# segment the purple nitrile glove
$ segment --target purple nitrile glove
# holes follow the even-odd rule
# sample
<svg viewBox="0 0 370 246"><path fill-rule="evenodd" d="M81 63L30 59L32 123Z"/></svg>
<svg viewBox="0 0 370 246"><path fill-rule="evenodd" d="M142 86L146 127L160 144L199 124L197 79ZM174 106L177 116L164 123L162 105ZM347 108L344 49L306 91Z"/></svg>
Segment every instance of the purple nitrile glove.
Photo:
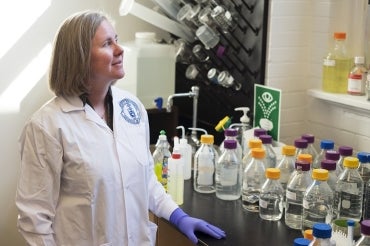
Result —
<svg viewBox="0 0 370 246"><path fill-rule="evenodd" d="M173 211L170 217L170 222L173 224L184 234L195 244L199 243L198 242L198 238L197 238L194 233L195 231L199 231L209 235L217 239L220 239L226 237L226 235L224 231L219 228L212 225L203 220L192 217L185 213L181 208L177 208L177 209Z"/></svg>

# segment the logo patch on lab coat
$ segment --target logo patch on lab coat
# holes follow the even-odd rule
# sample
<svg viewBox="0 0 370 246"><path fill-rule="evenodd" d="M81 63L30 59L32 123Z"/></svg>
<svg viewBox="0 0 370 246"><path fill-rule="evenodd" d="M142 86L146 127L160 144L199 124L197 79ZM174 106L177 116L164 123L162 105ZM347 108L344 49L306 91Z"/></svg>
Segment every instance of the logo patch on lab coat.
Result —
<svg viewBox="0 0 370 246"><path fill-rule="evenodd" d="M128 122L132 124L139 124L140 122L141 117L138 105L133 101L129 99L125 98L126 99L121 100L119 104L121 108L121 116Z"/></svg>

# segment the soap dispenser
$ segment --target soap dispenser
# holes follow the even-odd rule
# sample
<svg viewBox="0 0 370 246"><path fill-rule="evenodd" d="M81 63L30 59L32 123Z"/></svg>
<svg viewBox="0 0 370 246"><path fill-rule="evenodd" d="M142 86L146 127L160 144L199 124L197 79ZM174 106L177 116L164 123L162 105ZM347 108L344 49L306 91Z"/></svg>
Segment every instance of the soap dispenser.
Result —
<svg viewBox="0 0 370 246"><path fill-rule="evenodd" d="M248 150L248 140L244 135L246 134L244 134L247 130L251 129L250 123L250 119L247 114L250 110L249 107L238 107L234 109L236 110L234 111L241 111L244 113L243 114L240 119L240 123L234 123L230 125L230 128L234 128L238 130L238 134L237 139L241 145L242 147L243 152L243 156L245 156L247 154Z"/></svg>

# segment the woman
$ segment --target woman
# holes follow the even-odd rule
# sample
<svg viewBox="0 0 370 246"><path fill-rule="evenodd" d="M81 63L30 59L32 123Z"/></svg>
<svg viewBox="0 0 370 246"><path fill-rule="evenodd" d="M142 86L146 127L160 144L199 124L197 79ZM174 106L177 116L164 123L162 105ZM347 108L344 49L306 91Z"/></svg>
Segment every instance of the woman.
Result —
<svg viewBox="0 0 370 246"><path fill-rule="evenodd" d="M20 138L21 170L15 203L19 209L18 228L29 245L76 245L80 246L105 245L119 246L124 245L155 245L156 225L149 221L148 214L149 210L158 216L167 219L193 241L198 243L193 231L201 231L217 238L226 237L224 232L202 220L190 217L179 208L166 193L154 174L152 157L149 148L149 131L147 114L144 107L136 97L113 86L116 80L124 77L123 62L123 51L117 42L117 34L109 19L99 12L85 11L71 16L63 22L56 36L49 78L50 89L57 95L39 109L26 124Z"/></svg>

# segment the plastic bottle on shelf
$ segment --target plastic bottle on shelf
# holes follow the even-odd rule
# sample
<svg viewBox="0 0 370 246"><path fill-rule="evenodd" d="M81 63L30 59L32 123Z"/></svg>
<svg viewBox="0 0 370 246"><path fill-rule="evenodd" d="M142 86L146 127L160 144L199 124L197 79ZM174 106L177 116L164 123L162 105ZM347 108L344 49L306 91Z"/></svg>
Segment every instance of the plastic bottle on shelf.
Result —
<svg viewBox="0 0 370 246"><path fill-rule="evenodd" d="M313 169L320 168L321 166L321 161L325 159L326 157L326 152L329 150L333 150L334 148L334 143L332 140L324 139L325 140L321 140L320 145L320 149L319 153L315 159L314 160L312 166Z"/></svg>
<svg viewBox="0 0 370 246"><path fill-rule="evenodd" d="M242 198L242 207L248 211L253 212L259 212L259 198L262 186L266 179L265 174L265 166L264 162L265 154L265 150L262 148L252 148L251 151L252 158L250 163L246 167L243 173Z"/></svg>
<svg viewBox="0 0 370 246"><path fill-rule="evenodd" d="M310 186L306 190L303 199L302 225L302 231L308 229L312 229L314 224L319 222L324 223L331 223L333 219L333 204L334 194L332 190L327 183L328 177L328 171L324 169L312 169L312 177L313 181Z"/></svg>
<svg viewBox="0 0 370 246"><path fill-rule="evenodd" d="M340 155L338 151L336 150L328 150L325 155L325 159L334 161L336 164L335 173L336 171L336 176L339 177L339 176L343 170L339 167L338 166L338 162L340 158Z"/></svg>
<svg viewBox="0 0 370 246"><path fill-rule="evenodd" d="M168 142L166 134L164 130L161 130L156 145L156 147L153 153L154 166L154 170L158 180L163 186L167 192L168 165L168 159L171 155L169 142Z"/></svg>
<svg viewBox="0 0 370 246"><path fill-rule="evenodd" d="M313 233L314 239L311 241L310 246L334 246L337 244L336 243L332 238L331 240L332 234L332 229L330 225L326 223L315 223L313 226Z"/></svg>
<svg viewBox="0 0 370 246"><path fill-rule="evenodd" d="M248 142L248 153L243 157L242 162L242 170L244 171L247 165L248 164L249 164L252 158L252 151L250 151L254 148L262 148L262 141L259 139L250 139Z"/></svg>
<svg viewBox="0 0 370 246"><path fill-rule="evenodd" d="M242 179L242 166L241 160L236 152L238 143L236 139L229 139L224 141L224 147L225 149L217 162L216 169L216 197L223 200L234 200L239 199L241 195Z"/></svg>
<svg viewBox="0 0 370 246"><path fill-rule="evenodd" d="M266 180L263 185L261 189L259 200L259 217L265 220L276 221L281 220L284 210L283 202L284 198L284 190L279 181L280 175L280 169L276 168L267 168L265 172Z"/></svg>
<svg viewBox="0 0 370 246"><path fill-rule="evenodd" d="M353 148L349 146L339 146L338 151L340 154L340 160L339 158L337 165L337 169L338 167L342 170L344 170L343 162L345 157L348 157L353 155Z"/></svg>
<svg viewBox="0 0 370 246"><path fill-rule="evenodd" d="M310 155L311 153L312 158L315 159L318 154L318 153L314 145L315 140L315 136L312 134L310 134L306 133L301 136L301 138L306 139L308 143L307 150Z"/></svg>
<svg viewBox="0 0 370 246"><path fill-rule="evenodd" d="M203 134L200 141L201 145L197 151L194 156L194 190L200 193L211 193L215 192L215 167L219 157L218 154L213 145L214 141L214 136L209 134Z"/></svg>
<svg viewBox="0 0 370 246"><path fill-rule="evenodd" d="M168 192L172 198L178 205L183 205L184 195L184 161L181 156L180 151L177 144L174 146L174 150L171 156L168 160Z"/></svg>
<svg viewBox="0 0 370 246"><path fill-rule="evenodd" d="M266 169L269 168L275 168L277 163L276 162L277 157L272 145L272 136L266 134L264 135L260 135L259 138L261 139L263 148L265 149L266 153L266 158L265 156L266 162L265 160Z"/></svg>
<svg viewBox="0 0 370 246"><path fill-rule="evenodd" d="M308 186L312 183L312 179L310 175L310 163L303 161L298 161L298 159L295 163L295 170L290 179L286 189L285 216L285 224L289 227L293 229L302 229L302 221L303 201L303 197L306 190Z"/></svg>
<svg viewBox="0 0 370 246"><path fill-rule="evenodd" d="M345 41L346 41L346 32L334 32L334 44L332 49L331 49L323 60L322 87L323 91L333 93L347 93L347 87L348 75L352 66L352 58L348 55Z"/></svg>
<svg viewBox="0 0 370 246"><path fill-rule="evenodd" d="M280 182L285 191L286 190L288 182L291 176L295 169L295 153L296 149L295 146L289 145L284 145L282 148L282 157L276 167L280 169Z"/></svg>
<svg viewBox="0 0 370 246"><path fill-rule="evenodd" d="M336 185L335 194L334 209L337 209L336 213L338 218L345 219L349 219L359 222L362 216L363 185L364 187L363 181L357 169L359 166L359 162L358 158L354 157L346 157L343 162L345 169L339 177Z"/></svg>
<svg viewBox="0 0 370 246"><path fill-rule="evenodd" d="M179 126L175 129L181 129L182 131L182 136L179 140L179 150L183 160L184 168L184 180L188 180L191 178L192 164L193 160L192 153L192 148L190 144L188 144L188 141L185 135L185 129L183 126Z"/></svg>
<svg viewBox="0 0 370 246"><path fill-rule="evenodd" d="M224 134L225 138L223 142L220 144L219 149L221 155L225 149L224 146L224 141L227 140L236 140L237 146L235 151L237 155L237 156L241 161L242 159L242 148L240 144L237 140L237 135L238 133L236 129L232 128L228 128L224 130Z"/></svg>
<svg viewBox="0 0 370 246"><path fill-rule="evenodd" d="M328 170L329 174L329 176L327 182L330 188L334 191L335 191L336 186L338 179L338 177L336 171L336 162L332 160L326 159L321 161L321 168L324 169Z"/></svg>
<svg viewBox="0 0 370 246"><path fill-rule="evenodd" d="M367 70L365 64L365 58L362 56L355 56L354 59L354 65L349 73L348 78L348 86L347 93L351 95L361 95L359 96L365 95L365 91L367 75Z"/></svg>
<svg viewBox="0 0 370 246"><path fill-rule="evenodd" d="M370 220L366 219L362 221L361 222L361 236L356 242L355 246L370 246Z"/></svg>
<svg viewBox="0 0 370 246"><path fill-rule="evenodd" d="M296 151L295 158L297 158L299 154L309 154L307 147L308 149L308 141L306 139L300 138L299 139L295 139L294 142L294 146L296 147Z"/></svg>

